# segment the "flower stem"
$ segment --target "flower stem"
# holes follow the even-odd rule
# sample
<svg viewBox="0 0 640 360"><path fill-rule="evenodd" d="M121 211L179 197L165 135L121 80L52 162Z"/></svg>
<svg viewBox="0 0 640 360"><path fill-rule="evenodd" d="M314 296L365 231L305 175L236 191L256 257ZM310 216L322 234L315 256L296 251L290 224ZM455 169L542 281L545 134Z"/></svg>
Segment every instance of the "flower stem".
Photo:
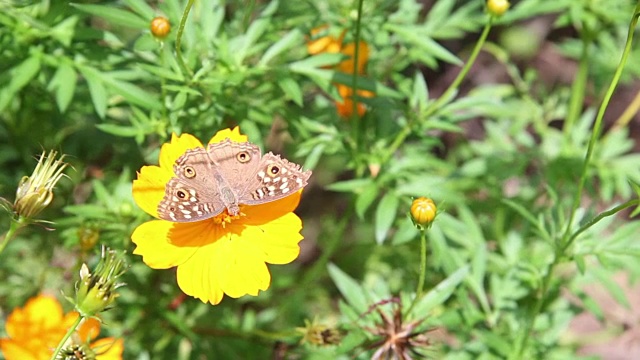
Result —
<svg viewBox="0 0 640 360"><path fill-rule="evenodd" d="M640 1L638 1L631 20L628 32L626 44L620 61L613 78L603 99L597 115L589 142L582 169L577 189L571 211L565 231L562 237L562 246L564 250L569 247L573 240L570 236L575 214L579 206L587 176L587 170L592 158L595 146L601 131L604 114L620 78L631 48L634 31L640 14Z"/></svg>
<svg viewBox="0 0 640 360"><path fill-rule="evenodd" d="M393 155L404 142L404 141L411 133L416 118L426 118L438 111L451 97L470 70L476 59L486 40L493 23L494 17L490 16L476 44L463 68L447 89L437 100L430 104L420 116L410 118L405 126L398 134L382 158L381 164L386 164Z"/></svg>
<svg viewBox="0 0 640 360"><path fill-rule="evenodd" d="M18 230L25 226L27 222L24 217L20 217L16 220L11 218L11 222L10 226L2 240L0 240L0 255L8 243L14 237Z"/></svg>
<svg viewBox="0 0 640 360"><path fill-rule="evenodd" d="M587 175L587 170L593 154L593 150L598 139L601 130L604 113L612 96L614 90L618 82L630 51L634 32L640 13L640 0L639 0L635 8L630 23L625 47L619 64L613 78L600 106L594 125L583 164L581 175L578 185L568 222L560 242L556 247L554 259L550 265L542 282L539 295L532 310L527 319L525 325L516 342L515 350L508 359L521 359L525 350L533 328L536 318L540 312L546 299L553 272L556 266L560 263L563 258L564 252L570 247L577 235L585 230L603 217L608 216L627 207L637 203L637 201L630 201L601 214L590 222L579 229L572 235L571 231L575 214L579 206Z"/></svg>
<svg viewBox="0 0 640 360"><path fill-rule="evenodd" d="M589 63L590 49L592 38L589 31L585 29L585 32L582 36L582 49L577 72L571 88L571 96L567 116L564 122L563 129L565 138L568 138L572 131L575 123L578 117L583 104L589 67L588 68Z"/></svg>
<svg viewBox="0 0 640 360"><path fill-rule="evenodd" d="M178 31L176 39L176 56L179 64L182 69L185 73L191 77L193 76L193 74L186 64L182 56L181 48L182 38L183 33L187 18L195 0L189 0L183 12Z"/></svg>
<svg viewBox="0 0 640 360"><path fill-rule="evenodd" d="M76 329L80 323L84 318L83 316L79 315L75 321L70 327L67 332L61 340L58 345L54 351L50 360L56 360L57 357L59 353L65 344L66 342L70 337L76 330Z"/></svg>
<svg viewBox="0 0 640 360"><path fill-rule="evenodd" d="M426 233L427 229L425 227L421 227L421 258L419 272L419 279L417 284L416 295L408 309L406 314L410 314L412 309L423 295L425 278L426 276L427 247L426 240Z"/></svg>

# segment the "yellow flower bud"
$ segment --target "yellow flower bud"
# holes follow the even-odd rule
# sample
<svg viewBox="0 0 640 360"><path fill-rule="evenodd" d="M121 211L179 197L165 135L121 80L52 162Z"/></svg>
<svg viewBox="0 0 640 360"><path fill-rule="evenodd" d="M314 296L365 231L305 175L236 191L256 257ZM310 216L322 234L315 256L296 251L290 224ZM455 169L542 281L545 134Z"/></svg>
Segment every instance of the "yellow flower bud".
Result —
<svg viewBox="0 0 640 360"><path fill-rule="evenodd" d="M420 197L413 200L410 211L410 214L414 224L421 226L429 227L434 219L436 215L437 208L433 200L425 197Z"/></svg>
<svg viewBox="0 0 640 360"><path fill-rule="evenodd" d="M171 29L171 25L168 19L160 16L153 19L150 24L150 29L153 36L159 39L164 39L169 33Z"/></svg>
<svg viewBox="0 0 640 360"><path fill-rule="evenodd" d="M487 9L490 14L496 16L500 16L504 14L508 9L510 6L510 4L508 0L488 0L487 3Z"/></svg>

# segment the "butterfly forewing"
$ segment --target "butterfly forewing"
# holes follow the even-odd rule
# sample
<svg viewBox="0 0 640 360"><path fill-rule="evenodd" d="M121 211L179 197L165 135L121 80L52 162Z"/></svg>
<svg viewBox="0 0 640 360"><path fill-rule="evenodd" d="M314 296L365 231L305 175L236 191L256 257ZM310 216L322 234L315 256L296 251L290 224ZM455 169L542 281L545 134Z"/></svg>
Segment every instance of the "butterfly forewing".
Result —
<svg viewBox="0 0 640 360"><path fill-rule="evenodd" d="M292 194L307 185L308 180L312 171L302 171L301 166L280 157L270 152L266 154L262 157L259 165L252 175L248 176L247 181L243 186L239 196L239 203L252 205L265 203L283 198Z"/></svg>
<svg viewBox="0 0 640 360"><path fill-rule="evenodd" d="M213 166L212 162L204 148L194 148L186 151L174 164L174 177L166 184L165 195L158 207L158 214L161 219L177 222L191 222L210 218L222 212L225 206L220 196L219 188L211 175Z"/></svg>

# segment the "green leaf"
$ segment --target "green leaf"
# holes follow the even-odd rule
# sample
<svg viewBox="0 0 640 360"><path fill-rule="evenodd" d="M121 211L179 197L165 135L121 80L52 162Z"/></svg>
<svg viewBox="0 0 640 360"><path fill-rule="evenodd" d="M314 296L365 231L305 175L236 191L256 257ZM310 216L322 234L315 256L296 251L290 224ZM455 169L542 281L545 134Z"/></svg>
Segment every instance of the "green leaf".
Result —
<svg viewBox="0 0 640 360"><path fill-rule="evenodd" d="M284 36L279 40L267 49L258 63L259 66L264 66L268 64L273 58L279 55L286 50L295 46L300 46L303 40L303 36L299 29L293 29Z"/></svg>
<svg viewBox="0 0 640 360"><path fill-rule="evenodd" d="M343 59L343 55L339 54L322 53L314 56L308 57L302 60L301 60L288 64L289 69L293 72L305 74L309 72L309 71L313 72L318 70L322 67L329 67L337 64ZM333 71L323 70L329 73Z"/></svg>
<svg viewBox="0 0 640 360"><path fill-rule="evenodd" d="M124 0L124 3L128 6L139 15L144 18L149 19L149 21L156 16L156 12L143 0Z"/></svg>
<svg viewBox="0 0 640 360"><path fill-rule="evenodd" d="M128 126L124 126L107 123L103 124L95 124L96 128L107 133L122 137L135 137L139 132L139 130L133 127Z"/></svg>
<svg viewBox="0 0 640 360"><path fill-rule="evenodd" d="M355 280L345 273L335 265L331 263L327 265L329 274L339 291L349 304L351 306L360 314L366 312L368 305L368 301L363 288Z"/></svg>
<svg viewBox="0 0 640 360"><path fill-rule="evenodd" d="M362 191L357 195L355 203L355 209L356 213L360 219L364 219L364 216L367 210L379 194L379 190L377 184L371 182L370 184L366 185Z"/></svg>
<svg viewBox="0 0 640 360"><path fill-rule="evenodd" d="M59 23L54 27L50 30L50 36L62 43L65 47L69 47L74 36L75 32L75 27L78 21L78 16L71 16L66 18Z"/></svg>
<svg viewBox="0 0 640 360"><path fill-rule="evenodd" d="M293 79L289 77L285 77L278 80L278 85L287 96L299 106L302 107L303 105L303 96L302 91L298 83Z"/></svg>
<svg viewBox="0 0 640 360"><path fill-rule="evenodd" d="M429 100L429 93L427 84L421 71L417 71L414 77L413 87L413 91L410 97L409 102L411 108L414 109L418 108L420 109L424 109Z"/></svg>
<svg viewBox="0 0 640 360"><path fill-rule="evenodd" d="M19 91L24 87L37 75L40 70L41 65L41 61L40 57L35 55L28 58L24 61L11 69L11 80L8 86L11 91L15 93Z"/></svg>
<svg viewBox="0 0 640 360"><path fill-rule="evenodd" d="M65 112L74 95L78 76L74 68L70 65L63 62L59 66L50 83L47 89L50 91L55 91L55 96L57 105L61 113Z"/></svg>
<svg viewBox="0 0 640 360"><path fill-rule="evenodd" d="M445 302L451 295L458 285L462 282L469 272L469 266L467 265L458 269L426 294L423 298L418 301L412 310L409 316L417 317L421 318L426 316L433 309L437 306Z"/></svg>
<svg viewBox="0 0 640 360"><path fill-rule="evenodd" d="M107 105L107 93L102 81L102 79L99 75L99 72L95 69L85 66L80 66L79 70L82 74L87 82L91 98L96 112L101 119L105 117Z"/></svg>
<svg viewBox="0 0 640 360"><path fill-rule="evenodd" d="M144 19L133 13L132 12L120 9L110 6L71 3L70 5L82 11L98 17L103 18L113 25L117 25L144 30L148 29L151 19Z"/></svg>
<svg viewBox="0 0 640 360"><path fill-rule="evenodd" d="M104 78L104 82L118 93L118 94L123 96L129 102L151 110L158 110L162 108L162 105L155 95L151 94L137 86L125 81L118 80L105 74Z"/></svg>
<svg viewBox="0 0 640 360"><path fill-rule="evenodd" d="M377 207L375 217L375 235L376 241L379 245L384 241L390 228L395 220L399 204L399 199L396 194L390 192L385 194Z"/></svg>
<svg viewBox="0 0 640 360"><path fill-rule="evenodd" d="M327 190L339 192L358 192L363 190L366 186L372 182L372 179L355 179L338 182L326 186Z"/></svg>

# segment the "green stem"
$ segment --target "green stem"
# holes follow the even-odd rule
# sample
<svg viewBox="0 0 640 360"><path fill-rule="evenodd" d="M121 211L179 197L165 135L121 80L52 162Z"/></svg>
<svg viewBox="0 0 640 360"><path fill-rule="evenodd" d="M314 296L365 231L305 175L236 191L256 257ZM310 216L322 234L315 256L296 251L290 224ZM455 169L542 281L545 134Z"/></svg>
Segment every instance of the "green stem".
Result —
<svg viewBox="0 0 640 360"><path fill-rule="evenodd" d="M640 205L640 199L634 199L628 201L613 208L609 210L602 212L582 226L572 234L567 243L562 249L564 251L572 242L576 237L597 223L604 218L610 216L614 215L620 211L628 207Z"/></svg>
<svg viewBox="0 0 640 360"><path fill-rule="evenodd" d="M587 175L587 170L593 154L593 150L601 130L604 113L608 105L614 90L618 82L630 51L633 35L640 13L640 1L638 1L630 23L626 44L619 64L609 87L604 97L598 112L594 125L583 164L581 175L569 218L567 226L561 239L560 244L556 248L554 259L550 265L546 274L542 282L541 290L534 306L528 317L525 325L516 342L515 350L508 359L521 359L531 334L536 319L541 310L547 295L553 272L555 268L563 258L564 253L578 235L603 217L611 215L614 210L618 211L634 202L630 201L611 210L601 214L589 223L580 228L572 236L571 231L573 224L575 213L579 206Z"/></svg>
<svg viewBox="0 0 640 360"><path fill-rule="evenodd" d="M63 337L54 351L50 360L56 360L57 357L59 353L65 344L66 342L70 337L76 330L76 329L80 323L84 318L83 316L79 315L75 321L70 327L64 337Z"/></svg>
<svg viewBox="0 0 640 360"><path fill-rule="evenodd" d="M417 117L413 117L409 119L404 127L398 134L382 158L381 164L386 164L387 162L404 142L406 138L411 134L415 119L420 118L426 118L438 111L451 97L457 89L470 70L476 59L486 40L493 23L494 17L491 16L484 28L482 33L463 68L455 79L441 96L429 106L421 116Z"/></svg>
<svg viewBox="0 0 640 360"><path fill-rule="evenodd" d="M406 313L406 314L410 314L412 310L418 301L422 298L424 289L424 285L426 274L427 249L426 236L427 228L423 227L420 229L421 233L421 258L419 272L419 279L417 285L416 294L413 300Z"/></svg>
<svg viewBox="0 0 640 360"><path fill-rule="evenodd" d="M176 56L179 64L183 71L192 78L193 74L186 64L182 56L181 48L182 38L183 33L187 18L195 0L189 0L184 10L179 27L176 39Z"/></svg>
<svg viewBox="0 0 640 360"><path fill-rule="evenodd" d="M587 171L593 155L594 148L601 131L604 114L620 78L631 48L634 31L640 14L640 0L634 11L629 27L626 44L620 61L613 78L600 106L594 125L583 164L580 178L566 229L562 237L562 245L563 249L567 249L573 240L570 236L575 214L579 206L587 176Z"/></svg>
<svg viewBox="0 0 640 360"><path fill-rule="evenodd" d="M364 173L364 167L362 163L360 154L362 153L360 150L361 143L360 139L361 133L361 129L363 125L358 112L357 88L358 84L358 62L361 55L360 52L361 23L363 6L364 0L358 0L358 6L356 22L356 27L354 39L355 46L354 59L354 68L352 74L352 90L351 97L352 103L351 126L351 134L353 141L353 145L356 176L361 177Z"/></svg>
<svg viewBox="0 0 640 360"><path fill-rule="evenodd" d="M11 218L11 222L10 227L2 240L1 239L0 246L0 254L2 253L6 246L13 237L14 237L18 230L25 226L28 222L22 217L20 217L16 220Z"/></svg>

